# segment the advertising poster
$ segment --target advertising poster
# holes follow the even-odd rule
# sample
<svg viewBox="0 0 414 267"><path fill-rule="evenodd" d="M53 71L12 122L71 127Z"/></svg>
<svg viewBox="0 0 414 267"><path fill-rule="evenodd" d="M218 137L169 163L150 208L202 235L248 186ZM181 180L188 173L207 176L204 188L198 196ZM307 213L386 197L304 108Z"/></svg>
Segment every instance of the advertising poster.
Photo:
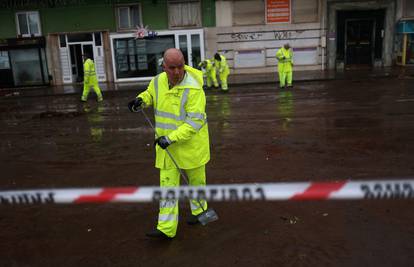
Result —
<svg viewBox="0 0 414 267"><path fill-rule="evenodd" d="M266 0L266 22L269 23L289 23L290 21L291 14L290 10L290 0Z"/></svg>

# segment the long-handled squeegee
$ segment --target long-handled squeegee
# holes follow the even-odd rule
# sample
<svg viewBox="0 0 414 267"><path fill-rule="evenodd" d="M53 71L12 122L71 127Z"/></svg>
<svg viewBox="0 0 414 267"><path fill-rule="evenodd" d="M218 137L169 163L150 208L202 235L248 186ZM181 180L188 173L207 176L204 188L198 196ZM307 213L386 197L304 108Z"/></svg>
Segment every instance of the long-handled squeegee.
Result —
<svg viewBox="0 0 414 267"><path fill-rule="evenodd" d="M211 222L218 220L218 216L216 212L211 208L208 208L206 211L200 201L200 199L196 199L203 212L196 216L198 220L202 225L205 225ZM171 159L183 178L187 185L189 185L189 181L186 175L183 170L179 167L177 163L168 149L169 148L165 148L165 150ZM159 137L154 126L149 118L146 114L143 108L141 108L142 113L150 126L154 132L157 139Z"/></svg>

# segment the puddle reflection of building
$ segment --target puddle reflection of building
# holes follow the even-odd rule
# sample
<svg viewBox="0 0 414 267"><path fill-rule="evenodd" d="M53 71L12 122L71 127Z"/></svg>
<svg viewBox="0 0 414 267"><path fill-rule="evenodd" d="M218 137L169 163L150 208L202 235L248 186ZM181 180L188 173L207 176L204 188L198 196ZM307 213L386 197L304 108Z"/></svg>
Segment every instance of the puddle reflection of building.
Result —
<svg viewBox="0 0 414 267"><path fill-rule="evenodd" d="M97 103L96 106L91 106L87 104L83 104L83 109L87 116L87 120L90 128L90 132L91 138L93 142L100 143L102 140L104 130L102 125L103 119L104 121L102 114L104 108L103 107L103 103Z"/></svg>
<svg viewBox="0 0 414 267"><path fill-rule="evenodd" d="M282 120L282 130L287 131L289 127L290 122L292 121L292 117L294 112L293 103L293 97L292 99L293 94L291 90L287 90L285 91L281 91L279 95L277 109L278 113L280 116Z"/></svg>

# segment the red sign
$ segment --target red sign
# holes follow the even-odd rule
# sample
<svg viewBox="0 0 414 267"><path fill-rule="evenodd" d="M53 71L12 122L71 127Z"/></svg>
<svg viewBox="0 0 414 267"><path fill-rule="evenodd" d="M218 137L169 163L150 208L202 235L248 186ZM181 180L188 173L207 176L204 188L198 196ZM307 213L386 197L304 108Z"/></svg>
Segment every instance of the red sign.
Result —
<svg viewBox="0 0 414 267"><path fill-rule="evenodd" d="M289 23L291 14L290 10L291 6L290 4L290 0L266 0L266 15L267 23Z"/></svg>

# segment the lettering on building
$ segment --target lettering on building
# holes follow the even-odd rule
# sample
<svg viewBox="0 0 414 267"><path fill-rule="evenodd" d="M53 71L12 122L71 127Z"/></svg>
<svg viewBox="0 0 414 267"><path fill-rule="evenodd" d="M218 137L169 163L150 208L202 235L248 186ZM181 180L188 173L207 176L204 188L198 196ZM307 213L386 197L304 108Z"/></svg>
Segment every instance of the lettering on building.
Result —
<svg viewBox="0 0 414 267"><path fill-rule="evenodd" d="M282 40L291 39L292 37L292 32L288 31L274 31L274 38L277 40Z"/></svg>
<svg viewBox="0 0 414 267"><path fill-rule="evenodd" d="M49 8L60 7L78 5L85 4L85 0L6 0L0 2L0 8L14 9L31 8L35 7L38 8Z"/></svg>
<svg viewBox="0 0 414 267"><path fill-rule="evenodd" d="M231 36L232 39L238 41L252 40L256 40L260 39L263 35L262 33L232 33Z"/></svg>

